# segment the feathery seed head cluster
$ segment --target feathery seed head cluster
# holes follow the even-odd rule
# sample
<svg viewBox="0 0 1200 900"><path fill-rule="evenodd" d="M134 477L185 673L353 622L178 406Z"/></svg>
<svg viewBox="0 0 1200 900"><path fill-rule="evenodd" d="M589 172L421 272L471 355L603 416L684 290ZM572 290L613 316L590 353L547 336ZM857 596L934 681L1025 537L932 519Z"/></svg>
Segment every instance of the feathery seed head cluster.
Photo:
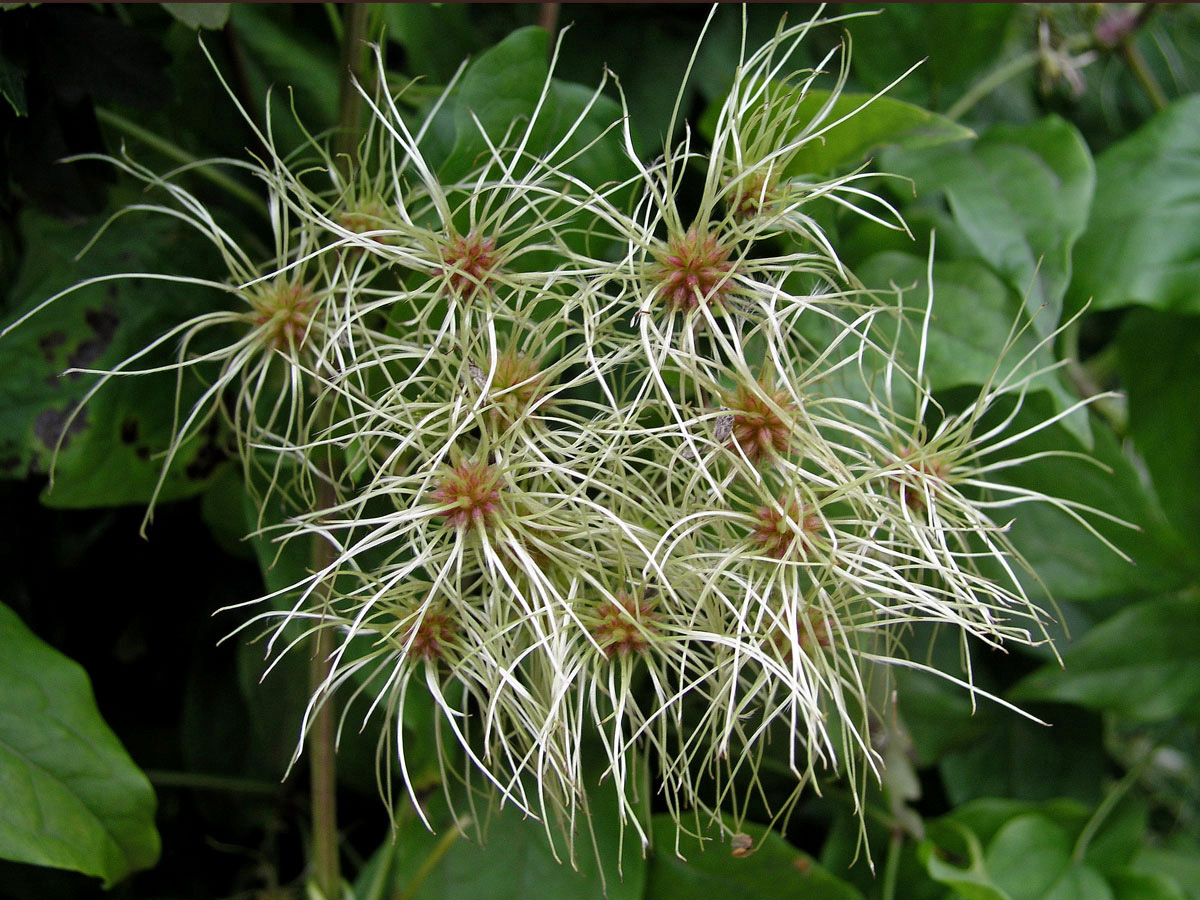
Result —
<svg viewBox="0 0 1200 900"><path fill-rule="evenodd" d="M262 611L272 654L292 645L284 630L295 621L336 635L330 675L313 696L305 721L353 676L365 680L356 694L396 722L390 759L410 793L402 724L405 699L424 692L437 708L438 746L461 750L459 780L550 822L588 808L582 745L598 740L620 799L622 823L648 840L635 805L639 766L648 766L673 814L743 808L767 754L793 774L795 794L826 775L844 775L859 797L866 773L880 774L884 760L871 742L872 682L906 660L900 641L915 622L933 622L990 645L1045 641L1045 618L1014 573L1023 563L1004 533L1012 506L1045 501L1084 522L1098 512L1007 486L991 475L1008 463L999 453L1035 430L980 424L1003 397L1022 402L1032 378L1025 359L999 371L965 413L943 415L928 440L917 440L936 402L887 336L910 326L905 308L865 291L843 264L809 207L822 200L902 231L896 211L846 177L802 182L788 167L807 143L822 140L847 71L844 55L828 100L797 113L835 51L813 71L786 68L819 14L741 60L708 153L692 149L690 133L650 163L635 154L627 114L587 131L603 107L599 87L556 140L542 145L550 76L532 113L498 137L473 121L483 147L469 172L440 177L425 136L455 85L419 120L384 89L362 95L372 114L351 184L319 140L308 149L332 183L322 192L278 155L252 170L270 187L278 254L265 271L254 265L188 192L125 160L123 170L169 192L171 212L207 235L230 266L229 291L250 299L252 313L217 313L185 324L163 340L182 339L178 369L192 367L188 343L198 330L241 324L226 347L204 358L221 372L182 423L175 447L220 409L253 474L291 502L292 518L263 530L282 542L314 538L333 546L333 559L287 590L291 607ZM592 186L574 165L601 141L625 149L628 179ZM697 213L686 227L676 201L685 165L706 172ZM894 395L916 394L916 416ZM139 354L101 378L129 371Z"/></svg>

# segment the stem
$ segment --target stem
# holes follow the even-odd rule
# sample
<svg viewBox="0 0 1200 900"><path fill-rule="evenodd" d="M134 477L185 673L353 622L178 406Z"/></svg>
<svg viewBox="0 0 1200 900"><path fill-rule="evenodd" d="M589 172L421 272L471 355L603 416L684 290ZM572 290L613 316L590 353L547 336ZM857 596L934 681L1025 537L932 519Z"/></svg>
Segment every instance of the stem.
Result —
<svg viewBox="0 0 1200 900"><path fill-rule="evenodd" d="M1036 51L1027 51L995 69L974 85L968 91L946 110L945 116L952 120L957 120L985 97L1005 82L1036 65L1040 54Z"/></svg>
<svg viewBox="0 0 1200 900"><path fill-rule="evenodd" d="M219 791L277 797L281 791L281 785L243 778L196 773L161 770L145 770L144 773L154 786L163 787Z"/></svg>
<svg viewBox="0 0 1200 900"><path fill-rule="evenodd" d="M1079 322L1075 322L1065 332L1063 338L1064 356L1068 361L1064 371L1075 393L1083 400L1105 392L1089 368L1079 361L1078 341L1079 337ZM1092 402L1092 408L1106 420L1115 433L1120 437L1124 437L1128 426L1128 417L1122 403L1116 402L1109 398L1100 398Z"/></svg>
<svg viewBox="0 0 1200 900"><path fill-rule="evenodd" d="M335 155L344 176L350 175L356 163L361 120L362 98L355 86L355 81L361 82L364 69L368 18L370 11L369 5L365 3L347 4L347 19L342 47L342 59L339 92L338 136L335 146Z"/></svg>
<svg viewBox="0 0 1200 900"><path fill-rule="evenodd" d="M1040 57L1039 50L1029 50L995 69L974 85L957 101L946 110L945 116L952 120L957 120L988 95L1004 83L1036 65ZM1080 33L1067 38L1062 45L1067 52L1075 53L1082 52L1093 44L1093 38L1089 34Z"/></svg>
<svg viewBox="0 0 1200 900"><path fill-rule="evenodd" d="M1140 52L1133 43L1132 36L1121 43L1118 49L1119 54L1138 82L1157 111L1164 109L1168 104L1168 100L1164 91L1146 64Z"/></svg>
<svg viewBox="0 0 1200 900"><path fill-rule="evenodd" d="M432 872L440 862L442 858L459 837L461 828L469 824L469 820L464 820L451 827L425 859L422 864L405 889L398 894L397 900L412 900L416 895L421 885Z"/></svg>
<svg viewBox="0 0 1200 900"><path fill-rule="evenodd" d="M900 854L903 844L903 833L898 830L893 830L890 840L883 873L882 900L895 900L895 896L900 859Z"/></svg>
<svg viewBox="0 0 1200 900"><path fill-rule="evenodd" d="M143 143L170 159L183 164L194 164L200 160L170 141L105 108L97 106L94 110L98 120ZM267 208L261 197L247 187L210 166L199 166L192 171L253 208L264 218L268 216Z"/></svg>
<svg viewBox="0 0 1200 900"><path fill-rule="evenodd" d="M1142 776L1153 760L1158 748L1156 747L1145 754L1106 795L1081 832L1072 853L1072 860L1077 863L1084 859L1089 845L1110 813Z"/></svg>
<svg viewBox="0 0 1200 900"><path fill-rule="evenodd" d="M336 795L335 704L329 696L314 716L309 735L311 790L312 795L313 877L320 894L327 900L335 900L341 896ZM356 157L361 116L361 99L353 83L365 67L365 40L369 9L367 4L349 4L342 45L342 63L339 87L339 118L335 152L344 173L349 177ZM315 692L330 676L330 629L317 625L310 671L310 687ZM319 534L313 534L311 552L313 571L324 571L333 561L335 549ZM337 500L328 465L324 465L317 496L318 509L332 509Z"/></svg>
<svg viewBox="0 0 1200 900"><path fill-rule="evenodd" d="M314 716L308 736L310 759L310 778L314 879L322 897L333 900L341 896L336 797L335 713L333 697L328 697ZM330 672L329 655L331 651L329 629L319 626L315 635L315 646L310 665L310 690L314 692L325 682ZM319 534L312 537L311 557L314 570L320 571L332 562L333 549ZM331 484L322 480L318 492L318 506L324 510L336 503Z"/></svg>
<svg viewBox="0 0 1200 900"><path fill-rule="evenodd" d="M552 56L554 45L561 4L557 2L544 2L539 4L538 25L549 33L548 51Z"/></svg>

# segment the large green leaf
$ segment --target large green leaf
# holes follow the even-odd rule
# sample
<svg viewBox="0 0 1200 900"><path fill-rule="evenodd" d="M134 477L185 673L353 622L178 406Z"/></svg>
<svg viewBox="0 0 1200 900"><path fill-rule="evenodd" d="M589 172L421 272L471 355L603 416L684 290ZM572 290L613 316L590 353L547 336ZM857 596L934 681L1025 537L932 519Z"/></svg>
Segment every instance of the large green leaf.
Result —
<svg viewBox="0 0 1200 900"><path fill-rule="evenodd" d="M405 72L412 77L428 77L441 84L449 82L465 56L478 48L480 39L469 20L469 7L463 4L387 3L382 6L388 38L403 45L405 52Z"/></svg>
<svg viewBox="0 0 1200 900"><path fill-rule="evenodd" d="M845 119L820 137L810 140L791 159L783 175L825 175L863 161L873 152L883 147L925 148L975 138L973 131L928 110L887 96L857 93L842 93L834 102L823 126ZM814 89L797 98L793 114L798 128L806 127L829 98L830 90ZM708 107L700 121L700 130L708 138L712 139L723 98Z"/></svg>
<svg viewBox="0 0 1200 900"><path fill-rule="evenodd" d="M1112 900L1113 895L1104 878L1091 866L1073 859L1073 836L1060 825L1038 814L1031 813L1013 819L1002 827L988 846L985 857L986 867L1011 900Z"/></svg>
<svg viewBox="0 0 1200 900"><path fill-rule="evenodd" d="M739 900L780 900L794 897L809 900L861 900L862 895L856 888L832 875L809 856L789 844L776 833L760 826L743 824L743 833L751 839L752 852L742 856L735 855L728 840L722 841L714 831L703 846L693 837L679 835L677 848L677 827L671 816L659 815L652 819L654 854L647 881L646 900L688 900L705 897L735 897Z"/></svg>
<svg viewBox="0 0 1200 900"><path fill-rule="evenodd" d="M254 97L263 97L271 86L277 88L271 95L271 118L275 140L282 155L305 140L293 122L293 114L289 106L289 91L294 91L295 107L306 127L315 134L335 124L338 109L339 85L337 52L331 42L316 40L293 22L297 11L286 4L251 4L233 3L230 10L230 24L245 47L245 78ZM250 114L256 118L262 114L261 109L249 109Z"/></svg>
<svg viewBox="0 0 1200 900"><path fill-rule="evenodd" d="M880 89L902 74L916 61L924 60L922 66L894 89L900 98L935 109L945 109L963 93L976 74L987 71L1003 51L1005 32L1015 10L1012 4L897 4L874 5L848 4L846 11L878 11L878 14L850 20L846 26L853 39L854 70L871 88Z"/></svg>
<svg viewBox="0 0 1200 900"><path fill-rule="evenodd" d="M1178 312L1200 313L1200 170L1200 95L1191 95L1173 103L1130 136L1108 148L1098 157L1096 197L1087 230L1076 246L1074 256L1076 276L1071 286L1070 303L1077 308L1090 299L1099 310L1137 303Z"/></svg>
<svg viewBox="0 0 1200 900"><path fill-rule="evenodd" d="M1129 868L1147 838L1146 808L1139 803L1122 802L1097 821L1088 806L1058 799L1038 804L995 798L964 803L948 815L927 823L927 836L918 849L929 875L969 900L1098 900L1141 897L1150 900L1166 897L1182 900L1168 879L1146 877ZM1084 837L1084 828L1094 823L1096 830Z"/></svg>
<svg viewBox="0 0 1200 900"><path fill-rule="evenodd" d="M1137 873L1123 872L1110 877L1109 882L1115 900L1189 900L1186 896L1173 880L1166 876L1158 873Z"/></svg>
<svg viewBox="0 0 1200 900"><path fill-rule="evenodd" d="M1081 512L1082 518L1134 560L1130 563L1109 550L1080 523L1061 510L1043 502L1026 503L1012 509L1009 536L1038 577L1026 585L1034 596L1048 592L1056 598L1071 601L1172 591L1188 582L1196 566L1194 553L1168 525L1154 496L1122 451L1114 434L1093 418L1093 447L1088 457L1056 457L1028 460L1020 465L997 473L998 479L1031 492L1087 506L1132 524L1134 529L1107 521L1095 513ZM1071 451L1083 449L1059 424L1045 428L1004 451L1015 458L1037 453ZM1011 433L1017 433L1051 416L1044 394L1026 398L1025 408L1013 423Z"/></svg>
<svg viewBox="0 0 1200 900"><path fill-rule="evenodd" d="M109 886L134 871L153 866L159 855L159 838L154 826L155 798L150 784L103 721L95 705L87 675L79 666L40 641L11 610L0 604L0 781L0 856L17 861L74 870L99 877Z"/></svg>
<svg viewBox="0 0 1200 900"><path fill-rule="evenodd" d="M921 202L932 202L935 195L943 195L955 219L973 245L976 257L989 265L1018 295L1024 297L1031 315L1047 304L1051 306L1034 318L1035 331L1046 336L1057 326L1060 303L1071 277L1071 249L1086 225L1095 179L1094 166L1087 146L1073 125L1053 115L1027 126L994 125L972 144L955 144L917 150L901 149L882 153L880 169L912 178Z"/></svg>
<svg viewBox="0 0 1200 900"><path fill-rule="evenodd" d="M1137 310L1124 321L1119 336L1122 381L1128 393L1130 430L1151 475L1166 514L1195 547L1200 540L1200 428L1194 427L1197 399L1200 395L1200 318Z"/></svg>
<svg viewBox="0 0 1200 900"><path fill-rule="evenodd" d="M987 706L977 712L984 733L975 743L946 755L939 766L946 792L952 803L959 804L982 797L999 796L1025 800L1044 800L1056 797L1073 797L1093 802L1098 799L1101 781L1107 769L1107 759L1102 748L1102 732L1099 720L1094 714L1067 707L1033 710L1050 724L1042 725L1028 720L1009 710Z"/></svg>
<svg viewBox="0 0 1200 900"><path fill-rule="evenodd" d="M1012 900L994 881L984 865L983 852L978 837L969 829L953 822L943 823L931 823L930 836L924 839L918 847L918 857L932 880L954 889L957 894L966 900ZM958 865L946 858L950 856L949 848L953 848L955 856L966 864Z"/></svg>
<svg viewBox="0 0 1200 900"><path fill-rule="evenodd" d="M538 156L553 148L581 116L593 90L554 79L543 108L537 112L537 104L548 75L548 35L543 29L530 27L516 31L477 58L464 75L455 96L456 141L451 155L439 172L444 181L459 178L487 159L489 141L497 146L510 131L514 136L523 134L536 111L526 150ZM605 181L622 179L633 170L621 150L616 132L565 168L598 187ZM582 149L621 117L620 106L607 96L599 98L558 158L562 158Z"/></svg>
<svg viewBox="0 0 1200 900"><path fill-rule="evenodd" d="M823 175L859 162L881 147L925 148L966 140L976 136L973 131L926 109L886 96L873 98L870 94L843 93L834 103L825 123L829 124L848 116L847 120L838 124L820 138L809 142L794 156L788 166L787 175L810 174ZM813 90L798 104L797 121L808 122L828 98L829 91Z"/></svg>
<svg viewBox="0 0 1200 900"><path fill-rule="evenodd" d="M1195 843L1181 836L1174 841L1163 846L1147 846L1138 851L1129 871L1168 878L1172 884L1179 888L1182 896L1192 900L1200 900L1200 848Z"/></svg>
<svg viewBox="0 0 1200 900"><path fill-rule="evenodd" d="M933 265L934 299L925 359L925 374L934 392L964 385L983 385L998 371L1006 375L1026 354L1033 355L1024 372L1054 363L1049 347L1036 351L1037 337L1028 329L1007 350L1005 360L999 358L1022 315L1021 302L983 263L969 259L938 262ZM888 251L871 256L858 270L859 277L868 286L885 290L891 284L905 289L905 308L922 308L928 295L927 261L907 253ZM899 349L910 366L915 367L919 352L917 323L901 331ZM1042 374L1032 384L1057 391L1060 405L1068 400L1056 376Z"/></svg>
<svg viewBox="0 0 1200 900"><path fill-rule="evenodd" d="M572 825L562 822L550 828L558 834L552 849L545 826L510 807L490 814L478 807L487 816L483 843L474 842L477 822L462 823L469 837L458 835L440 794L431 799L426 812L439 834L431 834L415 816L406 819L394 841L389 835L359 877L354 896L363 898L403 896L419 900L530 900L534 898L569 898L583 900L638 900L644 896L647 866L632 826L620 833L615 793L599 788L593 790L590 823L583 819L574 823L576 868L567 862L565 838ZM420 870L428 860L434 868L422 874Z"/></svg>
<svg viewBox="0 0 1200 900"><path fill-rule="evenodd" d="M214 300L209 292L190 286L129 278L91 285L63 297L0 339L0 475L19 478L49 470L66 422L95 378L62 372L71 367L107 368L117 364ZM60 445L53 488L44 498L51 505L70 507L144 503L150 497L163 465L161 454L172 436L176 377L168 372L111 380L75 418ZM72 257L96 226L78 227L29 212L21 220L28 247L21 273L9 296L13 311L20 311L86 278L128 271L172 271L180 258L201 259L194 236L164 218L126 217L115 222L89 253L76 263ZM213 431L183 446L164 484L160 499L181 498L202 490L222 455L215 445L219 435ZM194 380L185 379L180 403L185 412L198 391ZM168 363L173 348L165 348L160 356L140 365Z"/></svg>
<svg viewBox="0 0 1200 900"><path fill-rule="evenodd" d="M1200 646L1200 598L1193 596L1153 598L1131 606L1091 630L1064 655L1065 669L1049 664L1021 681L1009 695L1015 700L1042 699L1069 702L1119 714L1138 721L1164 721L1181 716L1194 717L1200 714L1200 658L1195 649Z"/></svg>
<svg viewBox="0 0 1200 900"><path fill-rule="evenodd" d="M215 30L223 28L230 15L231 3L204 3L188 2L186 3L162 3L161 6L175 18L192 29L210 29Z"/></svg>

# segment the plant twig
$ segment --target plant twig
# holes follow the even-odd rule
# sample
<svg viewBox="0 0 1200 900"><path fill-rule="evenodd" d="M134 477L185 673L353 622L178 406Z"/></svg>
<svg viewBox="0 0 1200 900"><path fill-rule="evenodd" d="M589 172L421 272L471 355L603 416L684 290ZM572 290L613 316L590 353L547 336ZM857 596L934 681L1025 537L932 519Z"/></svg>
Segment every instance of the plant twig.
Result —
<svg viewBox="0 0 1200 900"><path fill-rule="evenodd" d="M326 699L314 716L309 735L313 841L312 858L315 884L326 900L336 900L341 894L336 797L335 707L332 697ZM338 130L335 147L336 157L345 175L349 176L356 161L361 115L361 98L353 83L360 79L365 63L365 41L369 10L367 4L349 4L342 44L342 64L340 73ZM328 680L330 672L330 636L327 628L317 627L315 635L315 646L310 669L310 686L314 692ZM312 539L312 560L314 571L324 571L332 562L333 548L317 533ZM323 478L319 483L317 502L319 509L329 509L337 503L331 479Z"/></svg>
<svg viewBox="0 0 1200 900"><path fill-rule="evenodd" d="M336 900L341 896L336 794L335 710L332 697L326 699L314 715L309 732L312 845L312 860L315 882L324 900ZM315 645L310 666L310 690L314 692L322 686L330 672L329 655L331 651L328 628L318 627L315 634ZM332 549L319 535L314 535L312 546L312 565L319 572L331 563ZM328 484L322 481L318 494L318 503L322 509L334 505L335 499Z"/></svg>
<svg viewBox="0 0 1200 900"><path fill-rule="evenodd" d="M550 52L553 52L561 4L557 2L544 2L539 4L538 25L549 33L549 42Z"/></svg>
<svg viewBox="0 0 1200 900"><path fill-rule="evenodd" d="M199 773L162 770L145 770L144 773L155 787L163 787L226 792L278 797L281 792L281 785L252 779Z"/></svg>
<svg viewBox="0 0 1200 900"><path fill-rule="evenodd" d="M450 827L427 857L404 890L396 895L397 900L413 900L421 885L433 871L450 848L457 840L463 828L470 824L469 820L463 820Z"/></svg>
<svg viewBox="0 0 1200 900"><path fill-rule="evenodd" d="M178 163L187 164L198 163L199 159L168 140L105 108L97 106L94 110L98 120L137 140ZM197 166L192 171L253 208L265 218L269 215L262 198L249 188L210 166Z"/></svg>
<svg viewBox="0 0 1200 900"><path fill-rule="evenodd" d="M1129 69L1157 111L1164 109L1168 104L1168 100L1164 91L1146 64L1144 58L1130 38L1125 40L1119 45L1118 53Z"/></svg>
<svg viewBox="0 0 1200 900"><path fill-rule="evenodd" d="M359 139L362 99L354 84L355 80L361 83L365 68L367 27L370 10L369 3L347 4L347 18L342 47L342 59L340 72L338 118L339 129L335 147L335 155L345 175L349 174L357 159L357 147Z"/></svg>

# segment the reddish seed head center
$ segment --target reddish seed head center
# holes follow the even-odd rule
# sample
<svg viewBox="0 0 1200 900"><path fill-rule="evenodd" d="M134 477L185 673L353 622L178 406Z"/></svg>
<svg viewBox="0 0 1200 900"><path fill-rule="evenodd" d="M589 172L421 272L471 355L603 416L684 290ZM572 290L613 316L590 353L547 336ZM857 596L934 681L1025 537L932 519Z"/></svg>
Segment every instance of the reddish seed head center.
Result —
<svg viewBox="0 0 1200 900"><path fill-rule="evenodd" d="M266 342L278 349L301 346L306 338L316 299L311 289L302 283L278 281L252 296L249 301L254 309L252 321L255 326L264 328Z"/></svg>
<svg viewBox="0 0 1200 900"><path fill-rule="evenodd" d="M832 636L829 625L824 616L818 613L807 613L800 616L797 620L794 634L789 635L784 627L776 628L771 634L771 640L780 652L784 661L790 661L796 648L806 655L811 656L817 647L826 648L832 645Z"/></svg>
<svg viewBox="0 0 1200 900"><path fill-rule="evenodd" d="M819 516L805 509L803 504L793 498L782 504L782 511L774 506L763 506L756 510L750 536L752 541L764 555L781 560L794 557L804 558L816 547L813 539L822 529L822 522Z"/></svg>
<svg viewBox="0 0 1200 900"><path fill-rule="evenodd" d="M448 613L432 611L425 614L418 625L408 627L404 634L403 640L408 646L407 655L411 658L432 661L443 657L446 649L454 640L458 627Z"/></svg>
<svg viewBox="0 0 1200 900"><path fill-rule="evenodd" d="M512 424L530 409L544 394L546 377L540 374L540 362L520 353L510 352L502 355L497 359L490 387L490 394L495 404L491 416L505 424ZM486 382L486 373L480 366L472 370L472 377L481 389Z"/></svg>
<svg viewBox="0 0 1200 900"><path fill-rule="evenodd" d="M768 179L764 173L755 173L742 178L736 185L731 186L728 206L733 217L740 220L750 219L772 209L776 203L774 179Z"/></svg>
<svg viewBox="0 0 1200 900"><path fill-rule="evenodd" d="M443 269L451 292L462 299L469 299L482 289L487 289L492 274L498 266L495 240L491 237L483 237L474 231L466 236L453 236L442 249Z"/></svg>
<svg viewBox="0 0 1200 900"><path fill-rule="evenodd" d="M925 510L928 498L936 495L941 484L947 481L950 473L950 465L947 461L934 457L912 458L918 455L917 447L907 447L898 454L901 461L906 463L906 467L891 484L901 500L912 510L918 512Z"/></svg>
<svg viewBox="0 0 1200 900"><path fill-rule="evenodd" d="M760 391L766 392L765 386L759 385L759 390L743 385L734 392L725 396L724 401L732 416L731 445L734 441L748 459L756 466L777 456L784 456L790 450L792 439L792 425L790 417L782 416L780 412L788 413L795 408L786 390L769 391L770 403Z"/></svg>
<svg viewBox="0 0 1200 900"><path fill-rule="evenodd" d="M712 304L720 308L724 307L732 286L728 276L734 266L729 259L730 249L721 245L715 235L700 232L694 227L685 234L669 239L666 249L654 253L656 263L652 270L652 278L661 285L661 296L669 309L685 312L698 308L702 304Z"/></svg>
<svg viewBox="0 0 1200 900"><path fill-rule="evenodd" d="M501 513L501 493L499 487L499 473L494 467L483 461L468 461L456 465L446 472L438 486L432 493L432 500L441 507L446 507L433 515L443 518L447 527L466 531L493 528Z"/></svg>
<svg viewBox="0 0 1200 900"><path fill-rule="evenodd" d="M645 651L649 645L651 637L657 633L658 618L654 602L638 596L632 596L622 591L616 594L614 601L605 601L596 607L595 613L599 621L592 629L593 636L607 657L624 656Z"/></svg>

